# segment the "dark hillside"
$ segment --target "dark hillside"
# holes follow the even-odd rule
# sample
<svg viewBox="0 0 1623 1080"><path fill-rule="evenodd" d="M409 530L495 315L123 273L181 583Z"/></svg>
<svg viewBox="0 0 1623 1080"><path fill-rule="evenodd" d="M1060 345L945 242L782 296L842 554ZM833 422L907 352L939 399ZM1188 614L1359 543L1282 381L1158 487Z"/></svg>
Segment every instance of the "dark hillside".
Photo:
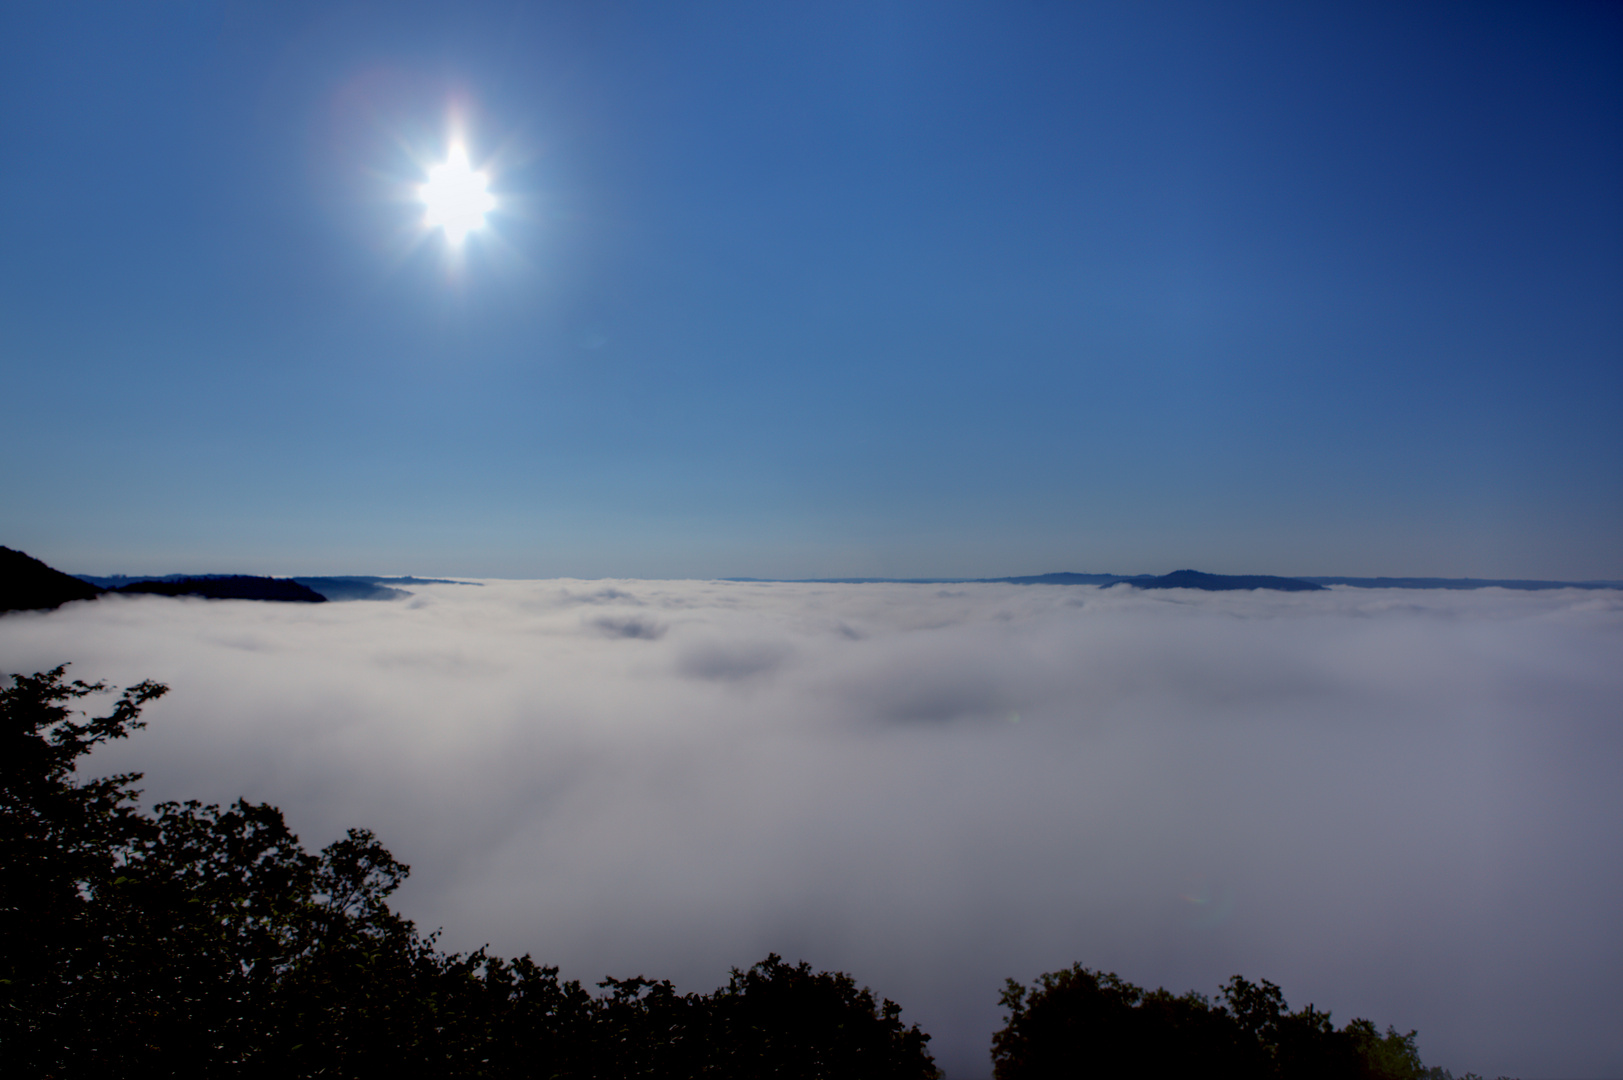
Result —
<svg viewBox="0 0 1623 1080"><path fill-rule="evenodd" d="M197 596L212 599L240 599L318 603L326 602L326 597L293 580L243 575L186 578L160 581L143 581L122 587L116 592L130 594L150 594L168 596Z"/></svg>
<svg viewBox="0 0 1623 1080"><path fill-rule="evenodd" d="M300 576L287 579L307 587L330 601L375 600L395 600L411 595L408 591L391 587L383 582L417 584L444 583L436 580L403 578L386 579L372 576ZM131 586L153 582L172 583L243 576L218 574L177 574L140 576L108 575L103 576L80 574L79 579L108 590L119 591L150 591L132 589Z"/></svg>
<svg viewBox="0 0 1623 1080"><path fill-rule="evenodd" d="M102 593L102 589L54 569L22 552L0 545L0 611L53 609L69 601L94 598Z"/></svg>
<svg viewBox="0 0 1623 1080"><path fill-rule="evenodd" d="M1211 591L1266 589L1282 591L1321 591L1325 586L1304 580L1268 575L1218 575L1185 569L1157 577L1123 579L1127 584L1144 589L1190 588Z"/></svg>

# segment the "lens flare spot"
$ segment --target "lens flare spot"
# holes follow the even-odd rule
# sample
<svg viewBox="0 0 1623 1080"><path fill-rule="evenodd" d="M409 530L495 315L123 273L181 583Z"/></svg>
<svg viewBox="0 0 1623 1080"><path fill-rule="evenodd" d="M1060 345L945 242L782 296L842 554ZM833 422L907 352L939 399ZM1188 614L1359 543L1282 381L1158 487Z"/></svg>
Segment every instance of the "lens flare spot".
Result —
<svg viewBox="0 0 1623 1080"><path fill-rule="evenodd" d="M1199 927L1214 927L1226 921L1234 910L1234 896L1230 888L1210 885L1203 877L1197 876L1180 898L1186 906L1190 924Z"/></svg>

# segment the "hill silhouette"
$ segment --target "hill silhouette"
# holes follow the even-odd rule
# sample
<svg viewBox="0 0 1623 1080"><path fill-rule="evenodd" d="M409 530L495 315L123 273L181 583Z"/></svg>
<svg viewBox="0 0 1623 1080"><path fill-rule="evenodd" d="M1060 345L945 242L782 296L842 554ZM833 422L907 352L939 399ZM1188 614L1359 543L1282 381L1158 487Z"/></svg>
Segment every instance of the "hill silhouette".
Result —
<svg viewBox="0 0 1623 1080"><path fill-rule="evenodd" d="M245 575L199 576L172 580L153 580L136 582L117 589L118 593L172 596L194 596L212 599L239 599L318 603L328 602L325 596L294 580Z"/></svg>
<svg viewBox="0 0 1623 1080"><path fill-rule="evenodd" d="M101 588L56 570L23 552L0 546L0 611L53 609L73 600L92 599L104 592Z"/></svg>
<svg viewBox="0 0 1623 1080"><path fill-rule="evenodd" d="M1026 584L1076 585L1094 585L1107 586L1135 580L1130 576L1111 574L1064 572L1045 573L1047 574L991 579L999 583Z"/></svg>
<svg viewBox="0 0 1623 1080"><path fill-rule="evenodd" d="M109 592L171 596L197 596L212 599L245 599L284 602L322 603L329 598L297 580L247 575L176 575L151 579L105 578L97 580L66 574L23 552L0 546L0 612L19 610L50 610L70 601L96 598ZM397 598L408 594L401 591L349 579L330 579L349 584L353 594L365 592L379 598Z"/></svg>
<svg viewBox="0 0 1623 1080"><path fill-rule="evenodd" d="M1320 591L1326 586L1298 579L1268 575L1217 575L1186 569L1155 577L1125 579L1127 584L1144 589L1190 588L1211 591L1266 589L1282 591Z"/></svg>
<svg viewBox="0 0 1623 1080"><path fill-rule="evenodd" d="M370 575L345 575L341 576L297 576L286 579L305 586L331 601L378 600L398 600L412 595L410 591L392 586L438 584L475 584L447 579L419 578L408 576L385 577ZM197 574L138 575L101 575L77 574L77 579L110 591L128 591L129 586L149 582L169 583L245 575Z"/></svg>
<svg viewBox="0 0 1623 1080"><path fill-rule="evenodd" d="M1067 585L1098 585L1107 587L1123 583L1141 589L1189 588L1207 591L1224 591L1262 589L1285 591L1318 591L1326 586L1307 580L1269 575L1221 575L1186 569L1163 575L1120 575L1059 572L1032 576L991 579L1001 583Z"/></svg>

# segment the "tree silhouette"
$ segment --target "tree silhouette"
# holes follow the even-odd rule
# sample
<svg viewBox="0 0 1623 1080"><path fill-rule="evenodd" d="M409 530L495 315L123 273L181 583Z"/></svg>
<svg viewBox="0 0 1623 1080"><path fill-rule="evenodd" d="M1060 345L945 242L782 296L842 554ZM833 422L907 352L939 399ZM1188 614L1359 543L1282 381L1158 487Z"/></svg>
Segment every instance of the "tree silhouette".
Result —
<svg viewBox="0 0 1623 1080"><path fill-rule="evenodd" d="M774 953L711 995L678 994L668 980L607 979L599 997L532 960L443 953L386 902L409 872L369 831L354 829L315 855L307 852L274 806L239 801L229 807L170 801L141 814L133 773L80 782L76 763L96 746L141 728L140 710L167 690L149 681L125 690L106 716L86 719L72 705L106 686L68 680L60 667L30 676L14 675L0 694L0 1039L8 1071L30 1076L339 1077L395 1076L508 1078L757 1077L923 1080L936 1075L922 1031L901 1024L899 1007L857 987L850 976L786 964Z"/></svg>
<svg viewBox="0 0 1623 1080"><path fill-rule="evenodd" d="M1194 992L1175 997L1164 989L1146 991L1111 974L1078 966L1039 976L1030 989L1010 978L1000 999L1008 1014L1005 1026L992 1037L995 1080L1108 1077L1179 1078L1193 1076L1255 1080L1422 1080L1427 1076L1415 1046L1415 1033L1400 1035L1390 1028L1382 1036L1371 1022L1358 1018L1339 1030L1311 1004L1292 1013L1278 986L1264 979L1259 985L1234 975L1222 989L1222 1005Z"/></svg>
<svg viewBox="0 0 1623 1080"><path fill-rule="evenodd" d="M1008 980L1000 1002L1010 1015L1005 1027L993 1036L994 1075L999 1080L1059 1077L1181 1077L1197 1075L1219 1078L1260 1076L1266 1064L1257 1044L1229 1014L1193 992L1176 998L1164 990L1147 992L1112 973L1099 973L1075 964L1071 969L1040 975L1030 991L1014 980Z"/></svg>

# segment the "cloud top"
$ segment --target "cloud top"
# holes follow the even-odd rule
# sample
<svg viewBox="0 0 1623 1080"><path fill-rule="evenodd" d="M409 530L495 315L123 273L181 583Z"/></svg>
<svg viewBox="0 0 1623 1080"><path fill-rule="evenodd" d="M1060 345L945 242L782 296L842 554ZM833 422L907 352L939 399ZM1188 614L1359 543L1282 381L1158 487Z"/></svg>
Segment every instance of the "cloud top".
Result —
<svg viewBox="0 0 1623 1080"><path fill-rule="evenodd" d="M1623 1049L1605 1034L1623 1005L1614 899L1623 889L1622 737L1615 704L1623 698L1623 594L1614 591L1223 593L1039 586L488 580L483 588L419 585L409 603L300 606L121 596L0 619L4 670L39 670L70 659L78 676L170 682L146 732L97 753L98 768L144 770L147 796L275 801L312 846L353 825L370 827L416 871L399 905L453 947L533 953L580 979L646 973L705 990L770 950L852 972L934 1034L937 1057L953 1076L985 1075L999 982L1082 961L1144 984L1211 991L1233 972L1280 982L1292 1000L1417 1029L1426 1060L1460 1071L1579 1075L1623 1072Z"/></svg>

